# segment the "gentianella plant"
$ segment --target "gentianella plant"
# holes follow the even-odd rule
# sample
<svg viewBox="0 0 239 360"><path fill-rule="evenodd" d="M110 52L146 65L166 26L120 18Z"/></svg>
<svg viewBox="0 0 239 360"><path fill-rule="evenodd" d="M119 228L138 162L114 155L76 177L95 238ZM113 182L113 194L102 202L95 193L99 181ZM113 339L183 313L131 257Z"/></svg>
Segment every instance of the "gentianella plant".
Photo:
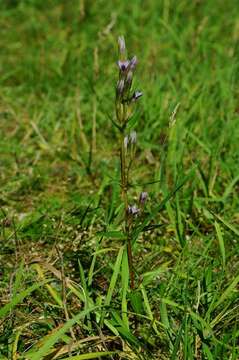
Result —
<svg viewBox="0 0 239 360"><path fill-rule="evenodd" d="M136 55L130 59L127 58L127 52L124 37L120 36L118 39L119 59L117 63L119 70L119 76L116 87L115 109L116 113L117 129L119 130L120 146L120 175L121 194L124 205L124 217L123 232L124 232L127 245L127 250L130 279L130 284L131 288L134 288L134 274L132 248L132 234L134 227L134 221L140 214L147 199L148 194L142 191L136 204L129 202L129 182L131 166L135 157L136 149L137 134L135 130L129 130L130 121L134 113L138 100L142 97L143 93L140 91L132 89L134 75L137 63Z"/></svg>

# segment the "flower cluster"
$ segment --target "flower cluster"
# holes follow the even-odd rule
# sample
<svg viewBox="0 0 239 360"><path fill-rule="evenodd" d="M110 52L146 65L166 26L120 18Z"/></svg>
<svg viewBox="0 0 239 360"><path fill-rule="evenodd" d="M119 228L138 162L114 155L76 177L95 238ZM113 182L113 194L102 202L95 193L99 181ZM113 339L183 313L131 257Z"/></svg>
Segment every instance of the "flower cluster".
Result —
<svg viewBox="0 0 239 360"><path fill-rule="evenodd" d="M119 77L116 88L116 113L117 119L121 125L125 125L130 116L132 111L131 107L132 103L136 102L143 94L142 92L138 91L133 91L133 93L131 89L133 80L134 71L136 67L137 63L137 57L133 56L131 60L127 59L126 49L124 37L120 36L118 40L119 52L119 56L120 58L117 63L119 70Z"/></svg>
<svg viewBox="0 0 239 360"><path fill-rule="evenodd" d="M129 215L136 216L140 213L140 209L135 205L129 205L127 210Z"/></svg>
<svg viewBox="0 0 239 360"><path fill-rule="evenodd" d="M128 205L128 210L127 208L128 215L132 216L133 217L137 217L140 213L141 210L144 206L146 202L148 197L148 193L146 192L141 192L141 193L139 197L138 206L136 205Z"/></svg>

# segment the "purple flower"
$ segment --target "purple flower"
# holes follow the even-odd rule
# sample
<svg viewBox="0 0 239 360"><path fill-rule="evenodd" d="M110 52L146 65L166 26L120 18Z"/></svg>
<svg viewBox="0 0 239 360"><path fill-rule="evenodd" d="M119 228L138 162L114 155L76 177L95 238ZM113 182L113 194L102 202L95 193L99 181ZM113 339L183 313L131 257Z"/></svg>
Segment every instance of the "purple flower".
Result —
<svg viewBox="0 0 239 360"><path fill-rule="evenodd" d="M128 209L128 214L132 215L133 216L137 216L139 214L140 210L136 205L130 206L129 204Z"/></svg>
<svg viewBox="0 0 239 360"><path fill-rule="evenodd" d="M128 68L130 64L130 61L128 60L123 61L119 60L118 63L118 64L120 71L125 72Z"/></svg>
<svg viewBox="0 0 239 360"><path fill-rule="evenodd" d="M132 96L131 100L133 101L137 101L139 97L140 98L143 94L143 93L139 91L135 91Z"/></svg>
<svg viewBox="0 0 239 360"><path fill-rule="evenodd" d="M140 204L143 205L144 205L148 197L148 193L146 192L141 192L139 199Z"/></svg>
<svg viewBox="0 0 239 360"><path fill-rule="evenodd" d="M130 134L130 140L131 144L136 144L137 136L137 135L136 131L131 131Z"/></svg>

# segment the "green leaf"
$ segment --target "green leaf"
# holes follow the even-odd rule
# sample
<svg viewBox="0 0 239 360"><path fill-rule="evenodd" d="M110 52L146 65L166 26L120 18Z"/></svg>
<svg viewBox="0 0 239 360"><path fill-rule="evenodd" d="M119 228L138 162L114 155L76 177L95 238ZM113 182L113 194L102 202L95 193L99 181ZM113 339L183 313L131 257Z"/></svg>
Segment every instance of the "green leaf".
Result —
<svg viewBox="0 0 239 360"><path fill-rule="evenodd" d="M143 300L141 292L135 290L131 292L129 296L132 308L133 308L134 312L138 314L142 314L144 313Z"/></svg>

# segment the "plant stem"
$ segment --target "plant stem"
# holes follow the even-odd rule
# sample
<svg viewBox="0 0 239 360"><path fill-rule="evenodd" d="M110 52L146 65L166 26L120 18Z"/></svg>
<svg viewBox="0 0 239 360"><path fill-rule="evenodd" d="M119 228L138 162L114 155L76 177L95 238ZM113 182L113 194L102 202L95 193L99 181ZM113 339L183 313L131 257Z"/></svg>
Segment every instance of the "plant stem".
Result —
<svg viewBox="0 0 239 360"><path fill-rule="evenodd" d="M130 288L133 289L134 289L134 278L133 261L132 252L131 239L128 233L127 235L127 247L128 263L129 267L130 281Z"/></svg>
<svg viewBox="0 0 239 360"><path fill-rule="evenodd" d="M131 243L130 228L130 224L128 210L128 173L126 163L126 154L124 140L125 136L125 132L123 130L121 133L121 137L120 142L121 140L120 149L121 173L121 190L122 198L124 202L125 211L124 212L124 231L126 236L127 248L128 263L129 267L130 281L130 286L132 290L134 287L134 276L133 265L132 248Z"/></svg>

